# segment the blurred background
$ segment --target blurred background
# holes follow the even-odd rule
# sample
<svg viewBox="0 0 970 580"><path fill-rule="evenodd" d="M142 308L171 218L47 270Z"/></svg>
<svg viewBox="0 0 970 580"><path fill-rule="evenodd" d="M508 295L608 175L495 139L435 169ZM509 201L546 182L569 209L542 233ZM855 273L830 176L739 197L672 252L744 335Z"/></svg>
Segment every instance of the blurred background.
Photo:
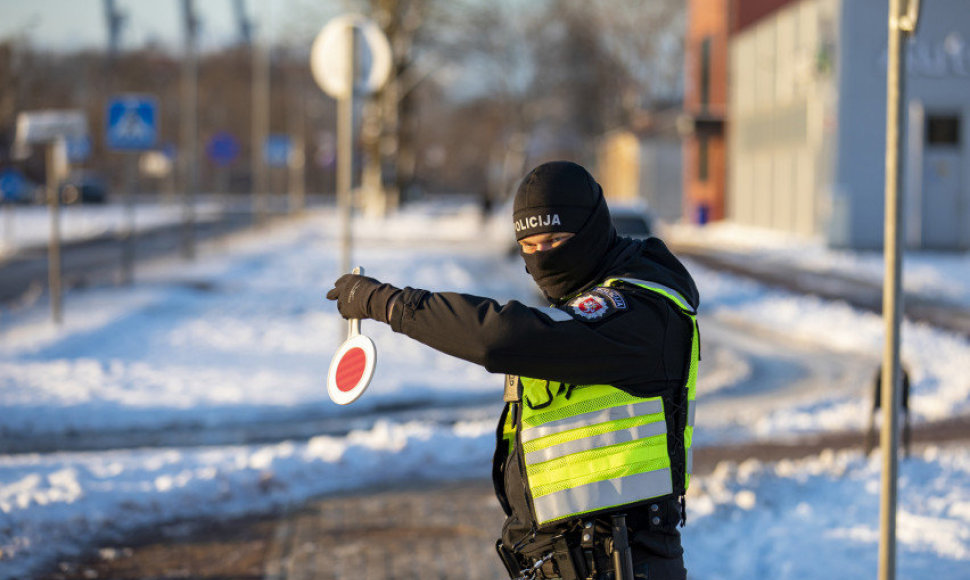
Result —
<svg viewBox="0 0 970 580"><path fill-rule="evenodd" d="M612 148L624 148L627 133L636 143L647 134L661 134L670 141L661 154L677 160L674 122L683 94L683 39L687 6L681 1L635 2L455 2L387 0L357 3L220 1L155 2L4 2L0 34L0 87L0 168L16 168L34 183L44 182L43 154L18 157L12 149L17 114L28 110L73 109L84 113L90 132L85 142L71 146L72 167L98 174L113 191L122 186L124 157L105 147L106 103L125 92L153 96L158 100L158 150L141 154L139 191L157 193L188 188L240 197L260 188L280 194L294 188L325 195L335 192L335 104L312 80L309 65L310 45L328 19L350 9L370 16L386 34L393 49L393 71L386 87L357 106L356 183L380 188L391 205L427 192L473 194L501 202L519 176L539 160L566 157L592 164ZM286 138L291 147L284 166L268 164L261 147L270 135ZM681 210L674 191L662 206L674 217ZM195 140L186 134L185 116L194 116ZM219 154L220 138L229 143L231 152ZM676 185L676 169L671 166L668 186Z"/></svg>
<svg viewBox="0 0 970 580"><path fill-rule="evenodd" d="M305 194L331 196L335 188L335 103L314 84L308 64L311 44L325 22L342 11L369 15L387 35L394 55L390 79L383 89L357 103L354 185L367 191L361 198L377 212L429 192L475 195L487 206L506 200L517 178L540 161L571 158L594 169L612 198L642 200L660 220L700 223L721 220L822 238L832 247L881 248L886 55L885 4L817 0L495 1L375 0L367 2L256 2L243 0L144 2L47 0L28 3L3 1L0 35L0 172L7 176L4 199L25 199L30 185L44 183L44 154L14 148L16 118L22 112L52 109L82 112L89 134L68 143L72 174L95 189L124 188L126 156L105 145L106 112L111 98L132 93L158 100L157 145L139 155L137 191L161 196L191 189L241 200L252 194L290 194L297 206ZM925 8L917 37L907 43L909 87L904 170L906 205L905 241L909 248L957 250L970 248L967 128L968 29L961 0L937 0Z"/></svg>
<svg viewBox="0 0 970 580"><path fill-rule="evenodd" d="M704 361L699 372L695 473L688 499L687 566L696 578L870 578L877 566L880 468L875 446L883 319L888 0L0 0L0 578L496 578L504 574L492 549L502 518L488 481L503 380L366 321L363 328L377 342L380 362L368 393L348 408L331 403L324 385L328 362L348 327L324 294L342 271L352 224L353 263L384 282L539 304L541 299L515 251L509 205L517 182L531 167L556 158L580 162L602 183L618 230L629 237L660 237L683 260L700 287ZM967 0L924 0L916 34L906 40L901 157L905 262L902 344L905 438L899 490L899 565L903 578L964 578L970 558L970 186L970 10ZM325 24L350 12L370 18L391 46L388 81L354 98L351 152L341 160L337 100L318 86L310 53ZM348 158L354 212L345 220L337 175ZM379 59L360 53L362 70Z"/></svg>

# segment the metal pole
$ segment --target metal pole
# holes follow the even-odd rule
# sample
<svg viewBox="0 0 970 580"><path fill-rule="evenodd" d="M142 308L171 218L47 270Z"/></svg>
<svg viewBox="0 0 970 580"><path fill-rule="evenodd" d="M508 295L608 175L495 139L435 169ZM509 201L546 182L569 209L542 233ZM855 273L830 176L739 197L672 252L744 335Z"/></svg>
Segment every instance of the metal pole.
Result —
<svg viewBox="0 0 970 580"><path fill-rule="evenodd" d="M287 110L288 118L288 123L293 141L293 146L288 164L288 209L290 214L301 213L305 207L306 192L305 163L306 103L306 95L301 77L298 71L290 67L287 71L288 92L292 95L292 100Z"/></svg>
<svg viewBox="0 0 970 580"><path fill-rule="evenodd" d="M47 195L50 219L50 231L48 247L48 273L52 320L56 324L61 324L63 320L62 311L61 261L60 242L60 200L59 187L60 173L59 169L60 157L58 147L63 147L63 141L55 140L47 145L46 167Z"/></svg>
<svg viewBox="0 0 970 580"><path fill-rule="evenodd" d="M350 271L352 244L351 222L352 214L352 178L354 86L356 59L356 28L352 28L347 36L348 48L347 54L349 61L346 69L348 93L338 100L337 115L337 190L341 232L341 274Z"/></svg>
<svg viewBox="0 0 970 580"><path fill-rule="evenodd" d="M912 31L915 27L915 16L905 23L901 23L903 0L889 0L888 38L886 153L885 180L885 225L884 236L885 274L883 304L883 315L885 326L885 339L882 366L881 395L883 414L880 442L883 457L880 504L879 580L894 580L896 557L896 523L898 464L898 413L901 402L900 359L900 324L902 308L901 281L901 255L902 229L899 223L903 204L900 188L900 158L903 145L899 132L903 123L901 102L905 87L905 63L901 53L905 27ZM919 8L915 0L911 0L910 8Z"/></svg>
<svg viewBox="0 0 970 580"><path fill-rule="evenodd" d="M14 219L14 205L10 203L4 205L3 211L4 215L4 237L6 245L12 248L15 242Z"/></svg>
<svg viewBox="0 0 970 580"><path fill-rule="evenodd" d="M294 135L294 141L289 164L288 187L289 191L288 206L290 214L298 214L303 212L306 206L306 202L305 153L306 147L304 134L301 132Z"/></svg>
<svg viewBox="0 0 970 580"><path fill-rule="evenodd" d="M180 156L183 178L183 226L182 253L184 258L191 260L195 258L195 199L197 184L197 93L198 73L196 47L197 25L192 0L182 0L185 33L182 69L182 88L180 117L181 125L182 150Z"/></svg>
<svg viewBox="0 0 970 580"><path fill-rule="evenodd" d="M253 202L255 218L258 223L264 223L267 212L267 170L263 155L263 147L269 132L270 96L270 61L266 47L262 46L260 36L257 31L252 47L252 131L251 160L253 175Z"/></svg>
<svg viewBox="0 0 970 580"><path fill-rule="evenodd" d="M121 283L126 285L132 284L133 280L135 250L134 246L135 224L135 215L133 198L136 180L136 171L134 153L125 155L126 168L125 177L125 186L123 191L124 209L124 221L121 231L122 242L121 271Z"/></svg>

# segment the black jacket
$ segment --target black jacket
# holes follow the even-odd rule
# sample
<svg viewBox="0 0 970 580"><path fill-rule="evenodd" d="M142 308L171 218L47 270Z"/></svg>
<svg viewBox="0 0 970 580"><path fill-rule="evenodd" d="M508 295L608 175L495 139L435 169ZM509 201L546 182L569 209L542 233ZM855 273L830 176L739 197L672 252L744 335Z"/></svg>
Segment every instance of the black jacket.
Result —
<svg viewBox="0 0 970 580"><path fill-rule="evenodd" d="M621 293L631 296L626 310L612 312L600 319L589 321L575 315L567 321L553 320L545 309L529 307L517 301L501 304L489 298L450 292L433 292L405 287L393 307L389 322L393 329L445 353L481 365L491 372L534 377L578 384L611 384L637 394L654 394L683 380L684 357L689 355L690 328L665 300L650 294L621 289ZM628 249L606 277L631 277L656 282L677 290L696 308L699 298L694 282L683 266L658 238L643 241L625 240ZM687 340L687 353L682 347Z"/></svg>
<svg viewBox="0 0 970 580"><path fill-rule="evenodd" d="M572 297L566 297L557 307L567 317L515 301L502 304L487 298L448 292L435 293L408 288L403 291L392 310L389 322L393 329L445 353L482 365L491 372L554 380L574 384L609 384L640 396L664 396L671 405L683 405L681 392L688 373L693 329L690 319L660 295L631 286L618 287L622 308L615 304L595 318L586 319L569 306ZM658 238L641 241L620 239L604 269L605 278L629 277L663 284L680 292L696 310L699 302L697 289L689 273ZM496 491L508 516L502 537L506 546L521 545L521 552L541 555L553 533L536 532L532 524L521 474L515 467L518 460L499 449L495 459ZM663 525L649 526L652 515L631 513L628 518L636 547L679 558L682 552L675 524L682 518L675 497L659 502ZM668 433L677 433L676 425L669 425ZM580 297L591 289L580 290Z"/></svg>

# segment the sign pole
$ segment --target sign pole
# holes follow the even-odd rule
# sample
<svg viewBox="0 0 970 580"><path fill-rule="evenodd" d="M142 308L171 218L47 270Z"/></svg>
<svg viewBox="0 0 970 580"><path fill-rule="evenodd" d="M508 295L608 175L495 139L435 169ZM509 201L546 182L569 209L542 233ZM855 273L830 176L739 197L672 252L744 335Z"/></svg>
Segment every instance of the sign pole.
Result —
<svg viewBox="0 0 970 580"><path fill-rule="evenodd" d="M357 14L347 14L333 19L326 24L315 40L311 49L310 64L314 79L325 92L337 100L337 200L341 226L341 241L340 274L350 271L352 235L351 231L354 110L354 99L358 77L357 49L359 33L360 48L370 54L370 66L361 83L361 91L367 93L379 90L386 82L391 70L391 50L385 35L375 23Z"/></svg>
<svg viewBox="0 0 970 580"><path fill-rule="evenodd" d="M64 144L63 138L59 138L50 142L47 146L46 168L47 192L50 220L50 234L48 246L48 273L52 319L54 323L59 325L63 323L62 306L62 275L60 237L60 195L59 188L61 155Z"/></svg>
<svg viewBox="0 0 970 580"><path fill-rule="evenodd" d="M288 163L288 174L287 178L288 194L288 213L293 214L298 214L303 212L306 202L305 155L306 95L302 77L296 74L291 69L287 69L286 83L288 84L288 93L293 96L290 105L287 109L289 129L294 138L293 148Z"/></svg>
<svg viewBox="0 0 970 580"><path fill-rule="evenodd" d="M62 287L60 229L60 200L59 181L66 173L68 167L67 138L78 139L87 135L87 118L82 112L74 110L64 111L50 110L18 113L14 149L29 152L28 146L32 144L43 144L46 149L46 195L49 206L50 226L48 249L48 278L53 322L58 325L62 323Z"/></svg>
<svg viewBox="0 0 970 580"><path fill-rule="evenodd" d="M902 11L904 0L890 0L888 26L887 100L885 183L885 221L884 238L885 270L883 305L885 336L882 369L881 395L883 414L880 438L882 462L880 509L879 580L894 580L896 564L896 525L898 470L898 414L901 403L900 358L900 325L902 308L901 277L902 260L900 252L902 233L899 223L903 205L901 192L900 165L902 142L899 134L903 121L903 109L901 102L905 87L905 62L902 56L902 43L907 35L915 31L919 8L919 0L908 0L906 14Z"/></svg>
<svg viewBox="0 0 970 580"><path fill-rule="evenodd" d="M352 217L352 178L354 86L356 59L356 28L351 26L346 35L348 61L346 71L347 92L338 99L337 122L337 186L338 202L341 226L341 260L340 273L350 272L352 245L351 221Z"/></svg>
<svg viewBox="0 0 970 580"><path fill-rule="evenodd" d="M252 42L252 80L252 132L251 159L253 175L253 190L254 220L260 225L264 224L268 216L268 199L269 179L268 170L264 157L265 142L269 134L271 89L270 82L270 60L267 47L262 45L258 37Z"/></svg>
<svg viewBox="0 0 970 580"><path fill-rule="evenodd" d="M4 215L4 236L6 244L12 247L14 243L15 236L14 227L14 216L13 203L4 205L3 211Z"/></svg>
<svg viewBox="0 0 970 580"><path fill-rule="evenodd" d="M134 276L134 263L135 255L134 240L135 216L133 198L133 191L136 180L136 169L134 155L130 153L125 156L126 165L125 178L125 185L123 190L124 210L124 224L122 228L122 261L121 284L126 285L132 284Z"/></svg>
<svg viewBox="0 0 970 580"><path fill-rule="evenodd" d="M182 173L182 232L181 247L183 259L191 261L195 259L196 253L195 224L195 197L198 184L197 150L198 128L198 56L196 52L198 22L195 15L193 0L182 0L182 12L184 31L184 52L182 56L180 108L180 133L182 148L179 157Z"/></svg>
<svg viewBox="0 0 970 580"><path fill-rule="evenodd" d="M154 97L147 95L130 94L118 96L110 101L107 108L107 120L106 143L109 148L121 151L124 156L124 166L122 196L124 212L118 238L121 245L121 263L120 284L129 285L133 282L135 251L135 216L134 197L138 181L138 161L135 156L138 152L147 151L154 146L158 136L157 113L157 103Z"/></svg>

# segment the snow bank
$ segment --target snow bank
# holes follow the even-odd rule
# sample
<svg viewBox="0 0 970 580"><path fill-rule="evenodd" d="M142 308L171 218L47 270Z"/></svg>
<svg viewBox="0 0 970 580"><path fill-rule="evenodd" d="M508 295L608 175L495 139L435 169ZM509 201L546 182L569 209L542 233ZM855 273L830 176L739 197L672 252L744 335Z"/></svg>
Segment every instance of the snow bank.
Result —
<svg viewBox="0 0 970 580"><path fill-rule="evenodd" d="M790 579L849 579L873 577L878 567L880 463L877 453L867 460L856 452L824 453L817 458L766 464L751 460L740 464L722 463L713 474L693 481L688 501L690 519L683 533L688 569L692 577L711 579L755 578ZM900 462L897 540L897 577L904 579L943 578L967 578L970 559L970 453L966 449L930 447L917 456Z"/></svg>

